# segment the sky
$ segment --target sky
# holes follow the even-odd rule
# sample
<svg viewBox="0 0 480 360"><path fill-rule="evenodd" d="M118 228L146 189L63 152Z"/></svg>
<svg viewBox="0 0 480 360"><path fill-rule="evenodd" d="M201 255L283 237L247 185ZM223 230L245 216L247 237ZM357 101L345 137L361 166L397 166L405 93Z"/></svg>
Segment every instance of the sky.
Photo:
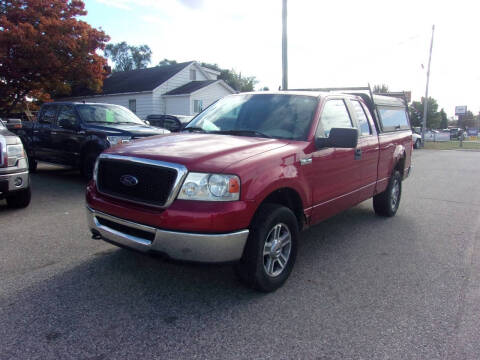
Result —
<svg viewBox="0 0 480 360"><path fill-rule="evenodd" d="M407 0L399 1L343 0L331 1L309 0L288 0L288 88L364 86L368 84L386 84L391 91L412 91L412 100L418 100L425 95L426 73L433 23L435 29L430 78L429 95L437 100L440 108L444 108L449 117L454 115L455 105L465 105L476 115L480 110L480 46L480 30L478 23L480 4L475 1L443 1ZM83 19L96 28L101 28L110 36L113 43L124 41L133 45L147 44L152 50L152 67L165 58L174 59L180 62L193 60L218 64L222 68L234 69L246 76L254 76L258 79L257 89L267 85L271 90L278 89L282 81L282 0L85 0L87 15Z"/></svg>

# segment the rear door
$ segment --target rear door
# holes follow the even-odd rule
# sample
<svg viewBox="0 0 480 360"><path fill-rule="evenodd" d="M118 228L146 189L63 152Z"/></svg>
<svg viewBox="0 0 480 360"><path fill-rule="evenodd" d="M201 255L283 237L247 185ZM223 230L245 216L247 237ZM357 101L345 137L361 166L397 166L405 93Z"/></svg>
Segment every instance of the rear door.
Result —
<svg viewBox="0 0 480 360"><path fill-rule="evenodd" d="M51 137L52 126L54 123L56 118L58 107L57 105L52 104L50 105L44 105L42 109L40 114L38 123L34 126L33 133L33 137L35 153L35 158L39 160L55 162L55 152L52 144Z"/></svg>
<svg viewBox="0 0 480 360"><path fill-rule="evenodd" d="M357 200L357 195L356 191L359 187L360 175L357 170L357 164L355 158L355 149L335 148L326 148L315 151L312 155L311 169L308 176L311 182L313 203L312 218L313 223L320 221L329 217L356 204ZM328 98L324 104L316 133L316 137L328 137L331 128L354 128L353 122L344 97L334 97Z"/></svg>
<svg viewBox="0 0 480 360"><path fill-rule="evenodd" d="M378 138L371 115L363 102L355 99L350 99L349 102L351 112L355 119L356 125L359 131L358 143L355 154L356 162L356 167L360 176L358 195L358 202L364 201L374 195L375 188L378 174L377 173L379 154L379 147Z"/></svg>
<svg viewBox="0 0 480 360"><path fill-rule="evenodd" d="M60 105L55 123L52 125L51 138L52 145L56 161L62 164L69 165L75 165L78 161L80 154L81 143L83 135L80 132L80 123L74 107L75 106L66 104L67 105Z"/></svg>

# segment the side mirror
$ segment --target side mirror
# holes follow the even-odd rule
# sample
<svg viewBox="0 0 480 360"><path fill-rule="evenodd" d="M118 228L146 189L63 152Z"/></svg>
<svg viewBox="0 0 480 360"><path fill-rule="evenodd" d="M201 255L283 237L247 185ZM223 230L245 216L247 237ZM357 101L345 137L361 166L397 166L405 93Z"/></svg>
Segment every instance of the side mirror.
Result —
<svg viewBox="0 0 480 360"><path fill-rule="evenodd" d="M22 127L22 123L21 119L12 118L8 118L5 124L8 130L19 129L23 128Z"/></svg>
<svg viewBox="0 0 480 360"><path fill-rule="evenodd" d="M353 128L331 128L328 138L316 138L315 141L316 148L319 149L328 147L341 148L354 148L357 146L358 138L358 130Z"/></svg>
<svg viewBox="0 0 480 360"><path fill-rule="evenodd" d="M150 122L151 121L145 120L144 121L145 124L150 126L151 125Z"/></svg>
<svg viewBox="0 0 480 360"><path fill-rule="evenodd" d="M58 124L59 126L59 127L70 130L76 130L78 129L78 125L75 123L73 123L67 119L60 119Z"/></svg>

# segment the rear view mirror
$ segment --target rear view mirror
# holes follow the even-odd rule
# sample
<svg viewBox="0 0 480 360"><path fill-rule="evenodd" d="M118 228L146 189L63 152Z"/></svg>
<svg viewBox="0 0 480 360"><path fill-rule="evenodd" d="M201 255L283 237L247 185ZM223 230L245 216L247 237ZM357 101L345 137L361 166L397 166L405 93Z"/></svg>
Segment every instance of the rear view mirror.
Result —
<svg viewBox="0 0 480 360"><path fill-rule="evenodd" d="M10 119L7 119L6 124L5 124L8 130L19 129L23 128L22 127L22 123L21 119L12 118L8 118Z"/></svg>
<svg viewBox="0 0 480 360"><path fill-rule="evenodd" d="M331 128L328 138L316 138L315 142L317 149L325 148L329 147L340 148L354 148L357 146L358 138L358 130L353 128Z"/></svg>

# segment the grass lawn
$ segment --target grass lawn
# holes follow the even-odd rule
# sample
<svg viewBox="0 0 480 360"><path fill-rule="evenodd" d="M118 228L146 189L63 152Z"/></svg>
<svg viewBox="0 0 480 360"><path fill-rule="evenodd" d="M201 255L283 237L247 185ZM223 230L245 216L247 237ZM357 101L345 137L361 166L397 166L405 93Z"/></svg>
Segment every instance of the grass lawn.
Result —
<svg viewBox="0 0 480 360"><path fill-rule="evenodd" d="M458 141L447 141L443 142L425 142L425 149L443 150L466 149L476 149L480 150L480 141L464 141L463 143L463 147L460 147L460 142Z"/></svg>

